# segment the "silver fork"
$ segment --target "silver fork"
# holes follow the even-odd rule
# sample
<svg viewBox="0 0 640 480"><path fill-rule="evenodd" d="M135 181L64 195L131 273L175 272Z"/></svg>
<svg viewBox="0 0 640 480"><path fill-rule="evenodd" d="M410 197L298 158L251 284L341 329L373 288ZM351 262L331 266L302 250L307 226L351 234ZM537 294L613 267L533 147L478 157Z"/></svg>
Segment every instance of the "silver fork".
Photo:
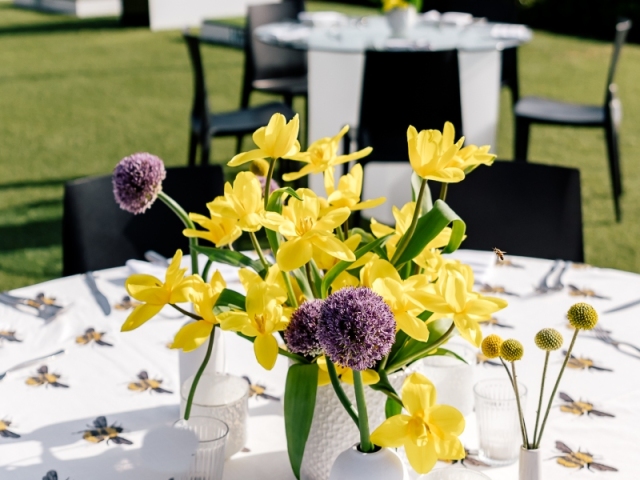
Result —
<svg viewBox="0 0 640 480"><path fill-rule="evenodd" d="M552 291L561 291L565 286L562 282L562 278L566 272L567 272L571 265L571 262L567 261L565 261L563 266L557 278L555 283L550 287L548 288Z"/></svg>
<svg viewBox="0 0 640 480"><path fill-rule="evenodd" d="M45 320L51 320L61 313L64 307L58 305L42 303L31 299L18 297L4 293L0 293L0 303L15 307L24 306L32 308L37 311L37 316Z"/></svg>
<svg viewBox="0 0 640 480"><path fill-rule="evenodd" d="M620 341L613 339L610 335L610 333L599 326L594 327L595 338L601 341L612 346L616 349L622 353L636 358L640 358L640 348L628 342L624 341Z"/></svg>
<svg viewBox="0 0 640 480"><path fill-rule="evenodd" d="M551 289L548 284L548 280L560 264L560 260L555 260L553 264L539 283L535 288L535 292L541 294L548 293Z"/></svg>
<svg viewBox="0 0 640 480"><path fill-rule="evenodd" d="M0 374L0 381L9 373L13 371L21 369L38 363L42 361L65 353L65 349L63 349L53 353L33 359L22 362L10 368L4 372Z"/></svg>

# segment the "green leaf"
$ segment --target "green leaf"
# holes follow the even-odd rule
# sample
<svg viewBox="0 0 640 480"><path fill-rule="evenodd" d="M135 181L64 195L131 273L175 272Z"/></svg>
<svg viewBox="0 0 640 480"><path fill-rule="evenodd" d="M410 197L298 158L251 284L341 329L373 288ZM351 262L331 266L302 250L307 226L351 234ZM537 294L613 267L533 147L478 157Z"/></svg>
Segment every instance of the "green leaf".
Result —
<svg viewBox="0 0 640 480"><path fill-rule="evenodd" d="M344 271L348 269L354 262L340 261L329 270L325 275L322 282L321 294L321 298L326 298L329 289L334 280ZM356 260L373 249L382 245L389 239L391 235L387 235L371 242L362 247L361 247L354 252Z"/></svg>
<svg viewBox="0 0 640 480"><path fill-rule="evenodd" d="M462 357L458 354L450 350L443 348L439 348L435 351L429 352L429 354L425 356L425 358L431 356L444 356L448 357L455 358L466 364L468 364L468 362Z"/></svg>
<svg viewBox="0 0 640 480"><path fill-rule="evenodd" d="M225 288L221 293L215 305L217 307L229 307L244 311L245 311L246 297L240 293L233 290L227 289Z"/></svg>
<svg viewBox="0 0 640 480"><path fill-rule="evenodd" d="M426 212L430 211L433 207L433 203L431 195L431 191L427 183L425 187L421 208L421 212ZM411 178L412 196L412 200L415 202L417 198L423 179L413 172Z"/></svg>
<svg viewBox="0 0 640 480"><path fill-rule="evenodd" d="M226 249L220 249L211 247L199 246L195 246L194 250L207 256L210 260L240 268L247 267L251 268L258 273L264 270L264 267L259 260L254 260L239 252Z"/></svg>
<svg viewBox="0 0 640 480"><path fill-rule="evenodd" d="M369 386L374 390L379 391L383 393L392 399L402 407L403 406L402 401L392 385L389 380L387 374L384 370L380 370L382 371L378 372L380 379L377 383Z"/></svg>
<svg viewBox="0 0 640 480"><path fill-rule="evenodd" d="M293 276L302 292L306 298L314 298L314 295L305 274L304 267L293 270L288 273Z"/></svg>
<svg viewBox="0 0 640 480"><path fill-rule="evenodd" d="M307 440L310 432L316 401L318 370L317 364L296 364L289 367L286 382L284 401L285 428L287 441L287 447L290 463L296 478L300 479L300 469Z"/></svg>
<svg viewBox="0 0 640 480"><path fill-rule="evenodd" d="M464 237L466 226L460 217L443 201L437 200L432 209L425 214L419 219L414 233L405 249L396 262L396 266L401 265L411 260L421 253L429 242L433 240L442 230L450 224L452 224L452 234L448 244L443 250L443 253L450 253L456 250L460 245Z"/></svg>
<svg viewBox="0 0 640 480"><path fill-rule="evenodd" d="M387 419L394 416L398 415L402 413L402 405L398 403L394 398L388 397L385 404L385 415Z"/></svg>

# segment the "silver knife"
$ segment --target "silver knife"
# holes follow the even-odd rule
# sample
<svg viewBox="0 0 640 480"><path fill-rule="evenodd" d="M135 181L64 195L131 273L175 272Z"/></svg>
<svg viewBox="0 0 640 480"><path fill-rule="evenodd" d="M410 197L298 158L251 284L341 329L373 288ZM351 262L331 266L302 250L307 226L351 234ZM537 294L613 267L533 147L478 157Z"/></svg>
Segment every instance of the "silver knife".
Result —
<svg viewBox="0 0 640 480"><path fill-rule="evenodd" d="M111 307L106 297L98 288L96 284L95 279L93 272L90 271L85 273L85 280L98 304L101 308L103 312L106 316L110 315L111 311Z"/></svg>

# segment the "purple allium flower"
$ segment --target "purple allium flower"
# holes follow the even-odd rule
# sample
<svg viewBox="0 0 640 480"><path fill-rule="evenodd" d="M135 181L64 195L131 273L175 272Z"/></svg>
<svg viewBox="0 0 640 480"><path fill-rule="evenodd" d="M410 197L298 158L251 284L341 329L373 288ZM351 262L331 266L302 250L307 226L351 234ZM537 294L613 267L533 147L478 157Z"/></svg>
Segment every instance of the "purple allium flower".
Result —
<svg viewBox="0 0 640 480"><path fill-rule="evenodd" d="M162 181L167 177L163 162L160 158L148 153L136 153L122 159L115 168L112 176L113 190L116 201L122 209L134 214L141 214L152 205L162 188Z"/></svg>
<svg viewBox="0 0 640 480"><path fill-rule="evenodd" d="M318 341L317 328L321 313L321 309L323 301L318 299L305 302L297 309L293 313L285 333L285 338L288 348L291 352L309 356L316 356L322 353L322 349Z"/></svg>
<svg viewBox="0 0 640 480"><path fill-rule="evenodd" d="M396 324L393 314L383 298L367 287L346 287L330 295L324 302L321 309L321 317L318 323L318 337L320 345L331 360L338 364L360 371L373 367L375 363L389 353L395 340Z"/></svg>
<svg viewBox="0 0 640 480"><path fill-rule="evenodd" d="M265 193L266 177L262 176L257 176L258 179L262 188L262 193L264 197ZM271 180L269 194L270 194L274 191L280 188L277 182L272 178Z"/></svg>

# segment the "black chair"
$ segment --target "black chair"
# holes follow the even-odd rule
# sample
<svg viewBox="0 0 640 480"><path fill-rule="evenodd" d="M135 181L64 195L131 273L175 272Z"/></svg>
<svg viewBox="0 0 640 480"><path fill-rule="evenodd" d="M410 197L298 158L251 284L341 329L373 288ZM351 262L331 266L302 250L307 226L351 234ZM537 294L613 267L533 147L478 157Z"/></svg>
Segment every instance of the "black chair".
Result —
<svg viewBox="0 0 640 480"><path fill-rule="evenodd" d="M366 51L365 58L360 116L356 139L359 148L370 146L374 149L371 154L360 161L364 166L367 162L375 160L389 160L408 161L406 132L409 125L413 125L417 129L442 129L446 120L453 123L458 137L462 135L462 118L457 50L446 51L411 51L405 52L383 51ZM388 73L395 72L394 76Z"/></svg>
<svg viewBox="0 0 640 480"><path fill-rule="evenodd" d="M460 184L450 184L446 203L466 222L468 238L462 243L462 248L482 250L490 250L496 247L511 254L551 259L562 259L577 262L584 262L580 185L580 175L577 169L526 163L497 161L490 167L478 167ZM439 192L436 186L433 190L434 199Z"/></svg>
<svg viewBox="0 0 640 480"><path fill-rule="evenodd" d="M430 2L426 0L423 4L423 11L427 11L431 9L436 9L442 12L452 11L469 13L478 18L486 18L489 22L508 23L517 23L518 19L516 2L513 0L438 0ZM519 98L518 61L518 47L512 47L502 50L502 57L501 80L502 85L510 89L513 103L515 104Z"/></svg>
<svg viewBox="0 0 640 480"><path fill-rule="evenodd" d="M256 39L253 34L255 29L265 24L289 21L297 21L298 15L304 8L304 2L290 0L275 4L254 5L248 8L245 32L245 52L244 75L241 100L241 108L248 108L250 101L251 93L256 90L273 94L281 95L285 104L293 108L293 98L299 96L307 97L307 61L306 52L285 48L267 45ZM238 151L240 150L242 137L238 136Z"/></svg>
<svg viewBox="0 0 640 480"><path fill-rule="evenodd" d="M183 225L173 212L158 199L146 213L135 216L119 208L114 199L111 175L76 180L65 184L63 223L63 276L124 265L128 259L142 259L146 250L153 250L170 258L179 247L186 253L188 249L188 239L182 235ZM162 188L189 212L208 214L206 204L223 193L223 172L221 166L213 166L190 168L169 168Z"/></svg>
<svg viewBox="0 0 640 480"><path fill-rule="evenodd" d="M622 20L617 23L614 47L607 80L604 105L582 105L569 103L538 97L525 97L518 101L514 108L516 129L515 142L515 159L526 162L528 155L530 124L541 124L565 126L597 127L605 129L610 173L616 219L619 223L621 219L620 197L623 192L620 163L618 121L620 104L616 94L617 88L614 82L616 69L622 47L633 23L629 20Z"/></svg>
<svg viewBox="0 0 640 480"><path fill-rule="evenodd" d="M290 107L282 103L274 102L250 108L217 114L212 114L209 105L203 65L200 48L200 38L184 32L183 36L187 45L193 69L194 79L194 98L190 121L190 134L188 163L191 167L195 165L198 145L201 151L201 164L206 165L209 161L211 149L211 138L222 136L236 136L253 133L257 129L267 124L273 113L281 113L290 120L294 115Z"/></svg>

